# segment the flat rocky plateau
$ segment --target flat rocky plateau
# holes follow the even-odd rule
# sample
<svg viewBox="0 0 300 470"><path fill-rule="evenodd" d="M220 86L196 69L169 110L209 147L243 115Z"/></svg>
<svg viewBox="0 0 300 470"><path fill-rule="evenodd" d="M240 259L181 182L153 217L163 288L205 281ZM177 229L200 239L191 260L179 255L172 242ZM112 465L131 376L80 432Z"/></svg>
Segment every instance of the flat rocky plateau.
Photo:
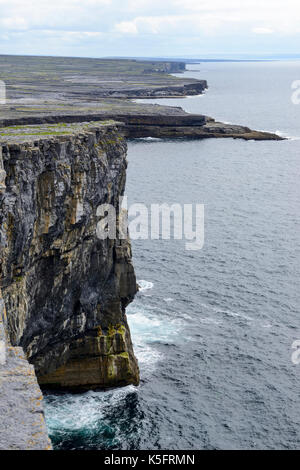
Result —
<svg viewBox="0 0 300 470"><path fill-rule="evenodd" d="M135 103L132 99L141 98L152 98L182 97L201 94L209 86L205 80L175 77L170 73L182 73L185 69L185 62L174 62L103 59L65 58L18 56L0 56L0 78L6 85L6 104L0 106L0 126L26 125L50 123L91 121L112 119L125 122L128 137L159 137L163 138L184 137L188 138L227 137L260 140L283 140L278 135L270 133L252 130L244 126L232 125L216 122L211 117L188 114L179 107L174 107Z"/></svg>

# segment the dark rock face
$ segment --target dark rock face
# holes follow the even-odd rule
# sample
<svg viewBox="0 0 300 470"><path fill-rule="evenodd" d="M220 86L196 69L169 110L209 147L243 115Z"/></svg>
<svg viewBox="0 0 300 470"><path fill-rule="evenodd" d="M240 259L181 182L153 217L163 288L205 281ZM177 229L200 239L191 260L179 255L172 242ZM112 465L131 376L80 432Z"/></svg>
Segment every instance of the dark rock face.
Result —
<svg viewBox="0 0 300 470"><path fill-rule="evenodd" d="M34 371L34 367L28 363L24 354L22 348L15 348L8 346L6 352L6 360L5 364L0 364L0 395L1 399L0 404L0 412L1 416L0 425L0 450L51 450L52 446L48 436L44 416L42 402L43 398Z"/></svg>
<svg viewBox="0 0 300 470"><path fill-rule="evenodd" d="M180 85L174 84L174 85L152 88L150 85L147 89L143 88L134 88L118 90L106 90L102 95L103 97L126 98L131 98L129 99L138 98L158 98L179 97L190 96L200 94L207 88L207 84L206 80L197 80L192 83Z"/></svg>
<svg viewBox="0 0 300 470"><path fill-rule="evenodd" d="M129 138L155 137L158 138L190 138L194 139L215 138L230 138L248 140L276 140L276 141L285 139L276 134L262 131L256 131L244 126L233 125L216 122L209 120L200 126L193 123L185 124L183 119L180 124L178 119L178 124L167 126L169 125L162 125L130 124L126 126L126 133Z"/></svg>
<svg viewBox="0 0 300 470"><path fill-rule="evenodd" d="M172 108L157 106L148 109L148 113L143 112L143 108L139 113L119 113L112 115L108 113L102 114L91 114L83 116L86 121L101 121L109 119L113 119L125 123L124 130L126 137L133 138L151 137L164 138L191 138L195 139L212 138L238 138L246 140L283 140L285 139L273 133L253 130L245 126L221 123L208 116L202 115L185 113L181 108ZM5 122L11 125L30 125L60 122L71 123L82 122L82 115L74 115L51 116L24 118ZM4 127L0 129L0 134L8 128ZM152 112L157 109L157 113Z"/></svg>
<svg viewBox="0 0 300 470"><path fill-rule="evenodd" d="M43 399L39 385L38 385L33 366L28 363L28 362L21 347L12 347L9 342L7 327L7 316L4 302L0 288L0 417L0 450L50 450L52 447L49 439L45 422L42 403ZM0 181L0 193L4 189Z"/></svg>
<svg viewBox="0 0 300 470"><path fill-rule="evenodd" d="M126 176L126 144L120 126L90 123L73 131L69 130L50 136L42 129L34 135L13 136L13 144L7 137L7 143L2 145L1 171L3 187L0 197L1 286L7 313L7 331L11 344L23 348L30 362L34 365L40 385L58 388L77 389L102 388L139 382L138 366L134 355L125 313L125 309L137 291L136 279L131 261L131 249L129 240L99 240L96 234L98 205L111 203L119 216L119 197L123 195Z"/></svg>
<svg viewBox="0 0 300 470"><path fill-rule="evenodd" d="M154 62L148 61L150 62L145 62L148 66L144 69L143 73L150 73L154 72L163 73L180 73L186 70L186 66L185 62L173 61L168 62L164 61L152 61Z"/></svg>

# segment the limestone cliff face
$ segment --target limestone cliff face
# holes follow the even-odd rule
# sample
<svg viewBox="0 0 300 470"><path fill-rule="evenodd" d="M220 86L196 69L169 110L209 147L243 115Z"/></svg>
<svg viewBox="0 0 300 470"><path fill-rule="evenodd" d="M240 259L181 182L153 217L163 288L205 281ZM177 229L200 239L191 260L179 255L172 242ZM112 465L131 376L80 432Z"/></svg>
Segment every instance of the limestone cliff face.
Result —
<svg viewBox="0 0 300 470"><path fill-rule="evenodd" d="M7 312L6 327L11 345L23 347L29 362L33 364L40 384L57 388L78 389L134 384L139 382L139 371L133 351L125 310L137 291L136 280L131 260L131 249L129 240L99 240L96 233L98 205L112 203L119 215L119 198L124 192L126 173L126 143L123 137L122 126L111 123L90 123L78 125L33 126L29 129L7 128L7 135L2 136L0 163L0 207L1 281L2 293Z"/></svg>
<svg viewBox="0 0 300 470"><path fill-rule="evenodd" d="M43 398L35 376L34 367L28 363L21 347L12 347L9 343L6 331L6 313L0 289L0 417L0 450L49 450L52 448L50 440L48 436L45 422L42 403Z"/></svg>
<svg viewBox="0 0 300 470"><path fill-rule="evenodd" d="M154 72L165 73L180 73L186 70L186 66L185 62L172 61L168 62L164 61L153 61L155 62L148 61L150 62L145 62L146 66L144 70L144 73Z"/></svg>

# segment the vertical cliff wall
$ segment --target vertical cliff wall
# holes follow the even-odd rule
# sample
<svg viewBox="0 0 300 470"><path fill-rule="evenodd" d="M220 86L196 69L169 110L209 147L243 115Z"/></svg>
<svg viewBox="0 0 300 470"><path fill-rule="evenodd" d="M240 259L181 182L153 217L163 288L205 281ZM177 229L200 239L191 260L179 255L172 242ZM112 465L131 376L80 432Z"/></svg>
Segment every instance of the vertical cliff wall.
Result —
<svg viewBox="0 0 300 470"><path fill-rule="evenodd" d="M0 293L0 417L0 450L51 450L51 443L47 433L44 417L42 402L42 395L35 374L33 366L28 363L28 362L21 347L12 347L9 343L6 333L6 317L4 303Z"/></svg>
<svg viewBox="0 0 300 470"><path fill-rule="evenodd" d="M1 286L4 304L7 312L5 326L9 342L13 346L22 347L30 363L34 365L39 384L48 387L73 389L104 388L118 385L137 384L139 380L138 366L133 351L125 310L137 291L135 274L131 261L131 249L129 240L99 240L96 233L98 220L97 209L101 204L111 203L119 214L119 198L124 192L126 173L126 143L123 137L122 126L109 122L98 123L6 128L0 143L0 204Z"/></svg>

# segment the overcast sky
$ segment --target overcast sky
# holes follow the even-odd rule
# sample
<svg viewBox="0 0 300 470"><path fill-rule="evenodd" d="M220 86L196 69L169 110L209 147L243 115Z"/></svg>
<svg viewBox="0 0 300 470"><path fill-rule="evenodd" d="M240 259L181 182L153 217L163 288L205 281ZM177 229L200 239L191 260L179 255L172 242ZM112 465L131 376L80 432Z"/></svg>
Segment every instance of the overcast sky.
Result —
<svg viewBox="0 0 300 470"><path fill-rule="evenodd" d="M226 56L230 54L288 54L299 53L300 37L300 0L51 0L0 0L0 54L66 55L71 56L101 57L108 56L175 56L179 57L192 56L204 57L213 54L220 54Z"/></svg>

